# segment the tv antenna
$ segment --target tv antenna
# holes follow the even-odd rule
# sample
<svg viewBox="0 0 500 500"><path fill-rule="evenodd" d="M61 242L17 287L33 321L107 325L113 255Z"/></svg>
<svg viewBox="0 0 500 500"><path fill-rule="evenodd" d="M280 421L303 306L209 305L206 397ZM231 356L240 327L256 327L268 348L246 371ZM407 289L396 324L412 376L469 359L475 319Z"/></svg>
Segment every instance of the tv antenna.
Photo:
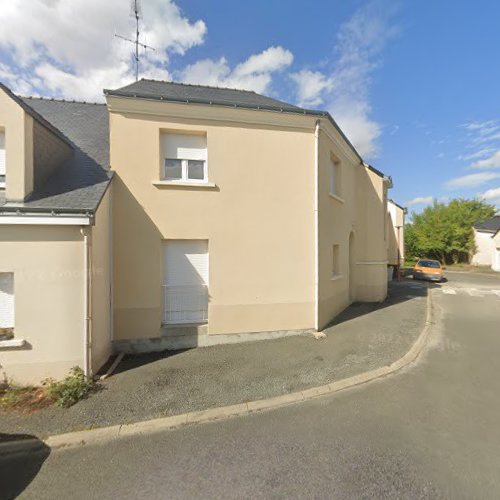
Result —
<svg viewBox="0 0 500 500"><path fill-rule="evenodd" d="M134 57L136 65L136 72L135 70L136 81L138 81L139 69L139 47L144 48L144 52L148 49L155 51L154 48L140 41L139 21L141 17L142 11L140 0L131 0L131 15L135 17L136 23L136 35L135 40L130 39L121 35L115 33L114 36L121 39L134 44L135 46L135 52Z"/></svg>

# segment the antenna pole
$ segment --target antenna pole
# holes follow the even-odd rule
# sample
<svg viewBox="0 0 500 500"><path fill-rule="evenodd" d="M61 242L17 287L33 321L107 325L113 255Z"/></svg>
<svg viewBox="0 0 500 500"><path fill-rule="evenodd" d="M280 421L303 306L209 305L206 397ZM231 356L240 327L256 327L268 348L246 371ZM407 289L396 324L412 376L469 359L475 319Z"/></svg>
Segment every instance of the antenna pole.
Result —
<svg viewBox="0 0 500 500"><path fill-rule="evenodd" d="M135 44L135 52L134 56L135 62L135 73L136 81L138 81L139 73L139 64L140 60L139 53L139 47L143 47L146 53L146 49L155 50L154 48L141 42L140 38L139 23L141 10L139 0L132 0L132 8L136 23L136 34L135 41L121 35L115 33L115 37L126 41Z"/></svg>
<svg viewBox="0 0 500 500"><path fill-rule="evenodd" d="M134 12L136 20L136 38L135 45L136 53L135 51L136 67L136 81L138 81L139 67L139 14L138 9L137 0L134 0Z"/></svg>

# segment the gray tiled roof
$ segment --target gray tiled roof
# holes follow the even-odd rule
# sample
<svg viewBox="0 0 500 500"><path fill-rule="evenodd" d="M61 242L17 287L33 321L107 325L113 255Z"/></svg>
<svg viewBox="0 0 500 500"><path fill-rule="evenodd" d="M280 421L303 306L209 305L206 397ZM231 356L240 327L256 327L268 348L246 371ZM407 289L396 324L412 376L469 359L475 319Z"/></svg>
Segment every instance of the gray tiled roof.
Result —
<svg viewBox="0 0 500 500"><path fill-rule="evenodd" d="M271 110L279 110L302 113L307 110L288 103L250 91L236 89L205 86L153 80L142 79L127 86L114 90L105 89L104 94L128 97L136 97L148 99L211 104L219 105L266 109Z"/></svg>
<svg viewBox="0 0 500 500"><path fill-rule="evenodd" d="M109 120L106 105L99 104L21 97L21 102L25 105L24 109L36 119L41 118L40 123L49 122L51 129L55 128L75 150L64 164L38 189L23 203L4 203L0 198L0 211L24 210L31 211L44 211L55 210L75 212L95 211L110 181L112 175L109 169Z"/></svg>
<svg viewBox="0 0 500 500"><path fill-rule="evenodd" d="M474 228L479 231L484 232L497 233L500 229L500 215L495 215L494 217L474 223Z"/></svg>

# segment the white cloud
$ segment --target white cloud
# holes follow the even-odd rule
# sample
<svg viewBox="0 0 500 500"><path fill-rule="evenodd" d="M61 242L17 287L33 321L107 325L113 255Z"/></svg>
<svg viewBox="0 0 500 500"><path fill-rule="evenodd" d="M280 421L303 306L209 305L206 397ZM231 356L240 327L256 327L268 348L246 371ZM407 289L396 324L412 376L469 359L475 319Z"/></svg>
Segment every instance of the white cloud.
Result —
<svg viewBox="0 0 500 500"><path fill-rule="evenodd" d="M446 182L446 186L450 188L470 188L479 186L484 184L489 181L500 177L500 173L484 172L472 174L454 178Z"/></svg>
<svg viewBox="0 0 500 500"><path fill-rule="evenodd" d="M300 106L319 106L323 101L321 94L325 91L331 91L333 87L333 78L329 78L319 71L302 70L296 73L292 73L290 76L297 86L297 95Z"/></svg>
<svg viewBox="0 0 500 500"><path fill-rule="evenodd" d="M422 204L427 205L427 204L431 204L433 202L433 198L432 196L428 196L426 197L418 197L414 198L406 203L406 206L410 206Z"/></svg>
<svg viewBox="0 0 500 500"><path fill-rule="evenodd" d="M273 73L280 72L289 66L293 61L293 55L289 50L277 46L268 48L260 53L251 55L248 59L231 69L226 59L222 56L219 60L207 59L198 61L188 66L178 73L180 78L183 82L235 88L264 92L268 91L272 81Z"/></svg>
<svg viewBox="0 0 500 500"><path fill-rule="evenodd" d="M299 101L325 102L327 108L361 155L370 158L376 157L378 152L377 140L382 132L382 126L371 117L372 108L370 103L369 92L374 71L379 67L382 52L388 42L397 32L391 21L394 14L394 8L386 2L375 0L360 9L340 28L335 49L336 55L333 65L333 70L330 75L314 72L315 78L309 81L310 89L304 88L304 78L296 79L297 87L297 96ZM330 82L319 91L318 82Z"/></svg>
<svg viewBox="0 0 500 500"><path fill-rule="evenodd" d="M499 150L489 157L485 159L474 162L472 165L473 168L500 168L500 150Z"/></svg>
<svg viewBox="0 0 500 500"><path fill-rule="evenodd" d="M134 46L113 36L115 32L130 38L134 38L134 23L130 15L128 3L121 0L74 0L68 1L46 0L30 0L28 16L26 2L21 0L10 0L0 11L0 49L8 53L15 63L0 69L0 75L13 90L24 94L36 92L37 88L57 95L89 99L100 99L103 87L119 86L132 80L134 73L131 56ZM190 22L172 0L150 0L143 5L142 40L156 48L141 55L141 76L168 78L169 74L165 67L171 53L183 54L190 48L203 42L207 27L203 21Z"/></svg>
<svg viewBox="0 0 500 500"><path fill-rule="evenodd" d="M484 200L500 200L500 187L496 188L490 189L481 194L480 193L480 198Z"/></svg>
<svg viewBox="0 0 500 500"><path fill-rule="evenodd" d="M497 188L490 189L479 195L480 198L485 201L494 205L498 208L500 214L500 187L499 187Z"/></svg>

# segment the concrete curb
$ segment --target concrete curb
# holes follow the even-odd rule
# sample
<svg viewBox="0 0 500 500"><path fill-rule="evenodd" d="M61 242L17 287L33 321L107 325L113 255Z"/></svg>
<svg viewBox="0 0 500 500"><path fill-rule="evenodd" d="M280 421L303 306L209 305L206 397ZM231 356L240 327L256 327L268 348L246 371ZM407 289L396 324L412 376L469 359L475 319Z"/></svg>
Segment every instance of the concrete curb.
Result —
<svg viewBox="0 0 500 500"><path fill-rule="evenodd" d="M228 406L214 408L130 424L118 425L50 436L43 443L53 450L91 444L101 444L117 438L149 434L175 429L184 426L210 422L241 416L249 415L260 411L273 409L335 393L370 382L394 373L415 361L421 353L427 341L431 327L432 309L431 289L428 287L426 319L424 327L416 341L407 353L392 364L328 384L304 390L275 397ZM0 443L0 449L4 448Z"/></svg>

